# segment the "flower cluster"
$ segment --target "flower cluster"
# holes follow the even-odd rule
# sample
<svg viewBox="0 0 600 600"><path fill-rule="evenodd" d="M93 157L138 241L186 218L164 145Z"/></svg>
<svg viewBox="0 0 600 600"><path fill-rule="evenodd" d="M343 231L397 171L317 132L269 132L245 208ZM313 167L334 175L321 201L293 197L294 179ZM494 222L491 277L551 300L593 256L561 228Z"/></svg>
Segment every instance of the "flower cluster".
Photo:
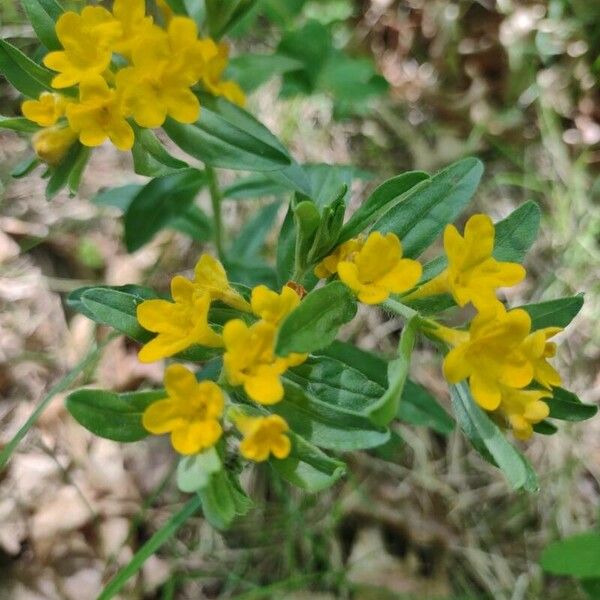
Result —
<svg viewBox="0 0 600 600"><path fill-rule="evenodd" d="M493 256L495 228L487 215L474 215L466 224L463 238L452 224L445 229L444 246L448 261L447 269L408 296L413 299L441 293L450 293L458 305L463 306L470 302L478 310L467 331L452 329L436 324L432 334L452 346L444 360L444 375L449 382L457 383L467 379L474 400L501 423L510 427L517 438L526 440L533 434L533 426L549 416L549 407L543 399L552 396L552 388L561 384L560 376L546 360L556 353L556 345L548 340L562 330L558 328L545 328L533 332L530 315L523 309L508 310L496 297L496 289L514 285L525 279L525 270L519 264L496 261Z"/></svg>
<svg viewBox="0 0 600 600"><path fill-rule="evenodd" d="M559 332L560 328L547 328L532 332L529 314L521 309L507 311L496 295L499 288L516 285L524 279L526 270L519 264L499 261L494 258L495 228L488 215L476 214L467 221L463 235L451 224L444 230L444 248L448 266L432 279L418 285L422 272L421 265L414 260L402 258L402 245L394 234L371 233L367 239L355 238L342 244L316 266L315 275L321 279L337 275L365 304L378 304L387 300L390 295L404 292L403 301L411 301L445 293L450 294L459 307L471 303L477 311L468 331L455 330L435 323L432 330L433 334L453 347L444 359L444 375L452 383L468 380L473 397L478 404L503 423L511 427L516 437L526 439L532 435L533 425L548 417L549 409L543 399L552 396L552 388L561 384L560 376L547 360L555 355L556 345L548 340ZM536 384L542 388L531 388Z"/></svg>
<svg viewBox="0 0 600 600"><path fill-rule="evenodd" d="M279 294L263 285L253 288L249 301L230 284L222 264L209 255L202 255L196 266L193 281L177 275L171 282L172 301L157 299L146 300L137 306L137 319L142 326L157 335L140 349L139 357L142 362L150 362L173 356L195 345L223 349L223 374L218 385L207 381L198 382L193 373L181 365L172 363L167 369L165 379L167 398L151 404L145 411L143 422L147 430L156 434L171 433L172 446L182 454L193 454L211 447L222 437L223 429L220 420L228 399L222 388L233 391L240 386L249 400L263 406L275 404L283 399L284 393L281 377L289 367L299 365L307 359L306 355L296 353L281 358L274 353L274 344L280 322L302 301L295 290L285 285ZM263 461L272 455L280 459L290 454L291 442L285 434L288 430L288 424L278 415L251 416L232 410L227 415L244 436L239 452L248 460ZM210 309L214 302L224 304L241 317L229 319L220 332L210 322Z"/></svg>
<svg viewBox="0 0 600 600"><path fill-rule="evenodd" d="M58 164L77 138L84 146L95 147L109 139L117 148L124 151L133 148L134 132L130 120L145 128L158 128L169 117L183 123L191 123L199 119L200 103L192 88L199 83L211 94L224 97L242 106L245 101L244 94L235 82L221 80L228 61L228 47L209 38L199 38L196 23L188 17L176 16L165 10L165 27L159 26L152 17L145 14L145 2L141 0L115 0L112 13L101 6L86 6L81 13L65 12L56 22L56 34L63 50L49 52L44 58L44 65L58 74L51 81L52 88L65 92L45 92L36 100L26 100L22 106L23 116L44 128L32 140L38 156L50 164Z"/></svg>

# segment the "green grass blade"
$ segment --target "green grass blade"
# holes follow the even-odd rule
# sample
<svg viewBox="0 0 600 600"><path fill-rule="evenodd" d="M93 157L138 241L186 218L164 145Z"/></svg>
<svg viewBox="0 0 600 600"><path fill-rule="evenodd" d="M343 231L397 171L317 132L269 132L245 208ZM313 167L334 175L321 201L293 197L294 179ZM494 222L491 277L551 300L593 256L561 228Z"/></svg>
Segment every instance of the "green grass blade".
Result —
<svg viewBox="0 0 600 600"><path fill-rule="evenodd" d="M201 506L201 501L199 495L194 495L183 507L179 512L174 514L165 525L152 536L136 553L126 567L125 567L111 580L102 593L98 596L97 600L110 600L116 596L121 590L127 581L140 570L145 561L153 555Z"/></svg>
<svg viewBox="0 0 600 600"><path fill-rule="evenodd" d="M79 375L97 360L104 348L116 335L112 334L102 343L96 348L92 350L66 375L53 386L20 429L6 446L0 453L0 472L2 472L16 448L47 407L53 398L58 394L66 390L72 385Z"/></svg>

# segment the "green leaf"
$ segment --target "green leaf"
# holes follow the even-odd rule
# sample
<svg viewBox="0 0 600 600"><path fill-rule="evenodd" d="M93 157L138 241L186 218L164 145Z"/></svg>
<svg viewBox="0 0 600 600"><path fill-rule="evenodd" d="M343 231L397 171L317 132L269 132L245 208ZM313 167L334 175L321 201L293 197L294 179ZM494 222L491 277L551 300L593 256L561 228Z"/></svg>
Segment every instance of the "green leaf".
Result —
<svg viewBox="0 0 600 600"><path fill-rule="evenodd" d="M405 323L398 345L397 358L388 364L388 386L381 398L369 408L369 416L376 425L387 426L397 415L404 386L407 376L416 337L416 333L418 326L418 318L416 314Z"/></svg>
<svg viewBox="0 0 600 600"><path fill-rule="evenodd" d="M565 539L551 543L542 553L540 563L544 570L555 575L571 576L586 579L600 578L600 532L594 531L575 535Z"/></svg>
<svg viewBox="0 0 600 600"><path fill-rule="evenodd" d="M234 183L224 189L223 194L224 198L232 200L237 200L256 199L273 196L278 197L283 195L289 192L289 188L282 184L274 181L263 174L254 174L249 176L237 179Z"/></svg>
<svg viewBox="0 0 600 600"><path fill-rule="evenodd" d="M242 228L235 237L229 253L232 256L244 256L247 260L259 255L264 246L266 238L273 226L273 224L281 206L279 203L275 202L262 207Z"/></svg>
<svg viewBox="0 0 600 600"><path fill-rule="evenodd" d="M330 283L309 293L295 310L290 313L282 323L279 329L275 346L276 355L283 356L296 352L311 352L327 346L334 340L340 327L351 320L355 316L357 309L356 301L351 291L340 281Z"/></svg>
<svg viewBox="0 0 600 600"><path fill-rule="evenodd" d="M60 50L62 47L56 35L55 27L57 18L62 14L63 10L61 6L53 0L21 0L23 6L30 22L37 36L48 50Z"/></svg>
<svg viewBox="0 0 600 600"><path fill-rule="evenodd" d="M582 588L588 595L591 600L598 600L600 597L600 578L592 578L586 579L580 581L579 583Z"/></svg>
<svg viewBox="0 0 600 600"><path fill-rule="evenodd" d="M120 442L132 442L142 440L150 434L142 426L142 418L144 410L152 403L164 397L164 392L155 390L119 394L103 390L87 389L81 389L69 394L66 400L66 406L71 415L84 427L96 435L100 437Z"/></svg>
<svg viewBox="0 0 600 600"><path fill-rule="evenodd" d="M75 182L81 175L84 166L89 156L89 149L77 142L70 149L65 157L59 165L52 169L51 174L46 189L46 196L49 200L53 198L71 181Z"/></svg>
<svg viewBox="0 0 600 600"><path fill-rule="evenodd" d="M533 425L533 430L537 433L543 435L553 435L558 432L558 428L554 424L547 420L542 421Z"/></svg>
<svg viewBox="0 0 600 600"><path fill-rule="evenodd" d="M483 164L476 158L466 158L452 165L430 178L419 183L407 192L403 199L382 216L372 228L383 233L393 232L401 239L405 257L416 258L438 238L445 226L455 220L473 196L483 173Z"/></svg>
<svg viewBox="0 0 600 600"><path fill-rule="evenodd" d="M205 0L208 27L211 36L217 39L221 37L237 24L254 6L257 0Z"/></svg>
<svg viewBox="0 0 600 600"><path fill-rule="evenodd" d="M476 450L487 460L501 469L509 482L514 489L523 488L528 491L536 491L539 487L536 474L527 461L517 449L509 443L502 432L476 404L472 398L467 384L463 382L457 385L451 385L451 394L452 404L455 416L461 428Z"/></svg>
<svg viewBox="0 0 600 600"><path fill-rule="evenodd" d="M578 314L582 307L584 302L584 297L582 293L575 296L562 298L535 304L524 305L519 307L527 311L531 318L532 322L532 331L548 327L558 327L565 328L574 318Z"/></svg>
<svg viewBox="0 0 600 600"><path fill-rule="evenodd" d="M134 146L132 149L132 154L134 162L134 169L137 174L152 177L156 177L169 174L184 169L189 169L189 164L169 154L163 145L158 139L152 130L141 128L134 124L135 138Z"/></svg>
<svg viewBox="0 0 600 600"><path fill-rule="evenodd" d="M42 92L47 91L53 91L50 83L53 77L53 74L30 59L18 49L3 39L0 39L0 73L20 92L26 97L37 99Z"/></svg>
<svg viewBox="0 0 600 600"><path fill-rule="evenodd" d="M163 127L172 140L185 152L211 166L235 170L268 171L282 169L292 163L288 154L280 143L265 127L244 111L220 101L217 113L203 105L199 121L191 125L182 124L168 118Z"/></svg>
<svg viewBox="0 0 600 600"><path fill-rule="evenodd" d="M78 192L81 182L82 177L91 155L92 149L88 147L82 146L73 163L67 179L67 184L70 197L74 197Z"/></svg>
<svg viewBox="0 0 600 600"><path fill-rule="evenodd" d="M41 161L35 154L22 160L12 169L10 173L13 178L20 178L24 177L32 172L36 168L40 165Z"/></svg>
<svg viewBox="0 0 600 600"><path fill-rule="evenodd" d="M344 184L340 189L336 198L328 205L324 207L321 216L319 225L315 233L313 243L308 256L308 264L315 264L330 253L336 245L343 223L346 205L345 204L345 199L348 187Z"/></svg>
<svg viewBox="0 0 600 600"><path fill-rule="evenodd" d="M34 133L40 130L40 126L24 117L8 117L0 115L0 129L6 129L24 133Z"/></svg>
<svg viewBox="0 0 600 600"><path fill-rule="evenodd" d="M92 198L93 203L100 206L111 206L119 209L124 212L126 211L135 197L145 186L141 184L127 184L119 187L103 189Z"/></svg>
<svg viewBox="0 0 600 600"><path fill-rule="evenodd" d="M302 68L302 63L296 59L275 53L273 54L243 54L235 57L230 60L226 75L238 83L246 92L251 92L258 88L273 77L294 70Z"/></svg>
<svg viewBox="0 0 600 600"><path fill-rule="evenodd" d="M299 93L310 94L316 89L319 77L329 56L333 50L333 44L330 31L324 25L314 20L309 20L302 27L290 29L282 36L277 53L295 59L302 64L302 70L285 73L283 81L282 96L290 96Z"/></svg>
<svg viewBox="0 0 600 600"><path fill-rule="evenodd" d="M379 219L390 209L401 201L404 195L416 185L430 178L427 173L419 171L412 171L400 175L388 180L376 188L369 197L358 209L344 226L338 242L342 243L356 236L368 228L371 224Z"/></svg>
<svg viewBox="0 0 600 600"><path fill-rule="evenodd" d="M387 388L387 362L379 356L359 348L350 343L340 341L336 340L329 346L314 353L320 356L327 356L338 360L363 374L369 379L383 388Z"/></svg>
<svg viewBox="0 0 600 600"><path fill-rule="evenodd" d="M289 381L284 381L285 395L282 401L271 407L272 411L281 416L288 422L292 431L319 447L341 451L347 451L363 449L378 446L386 442L389 438L389 430L375 425L364 415L329 404L310 395L301 387Z"/></svg>
<svg viewBox="0 0 600 600"><path fill-rule="evenodd" d="M208 522L214 527L221 530L227 529L233 522L236 516L246 514L252 506L252 502L240 487L233 474L224 470L212 474L209 484L199 490L204 515Z"/></svg>
<svg viewBox="0 0 600 600"><path fill-rule="evenodd" d="M553 389L553 394L552 398L545 398L544 401L550 406L550 417L561 420L578 422L586 420L595 416L598 411L597 405L583 404L579 398L571 392L562 388L558 387Z"/></svg>
<svg viewBox="0 0 600 600"><path fill-rule="evenodd" d="M310 493L315 493L331 486L347 473L345 463L330 457L319 449L291 431L288 434L292 442L292 449L290 455L284 459L277 459L273 457L269 460L271 467L284 479Z"/></svg>
<svg viewBox="0 0 600 600"><path fill-rule="evenodd" d="M286 371L284 377L298 385L310 395L328 404L362 414L367 414L373 404L378 401L385 391L385 387L376 382L369 379L365 374L337 359L325 356L309 357L305 363Z"/></svg>
<svg viewBox="0 0 600 600"><path fill-rule="evenodd" d="M218 454L215 448L211 447L203 452L194 455L182 457L178 463L177 474L177 483L179 490L185 493L194 493L208 485L212 475L222 469L222 464Z"/></svg>
<svg viewBox="0 0 600 600"><path fill-rule="evenodd" d="M147 243L163 228L171 225L174 220L182 216L188 211L199 191L206 183L206 178L203 172L196 169L187 169L179 172L154 179L138 192L129 206L125 214L125 242L129 252L133 252Z"/></svg>
<svg viewBox="0 0 600 600"><path fill-rule="evenodd" d="M95 319L95 314L85 307L83 301L83 294L90 290L111 290L135 296L139 302L148 299L152 299L161 297L153 290L145 287L130 284L122 286L87 286L74 290L67 296L66 301L67 306L73 310L82 314L93 320Z"/></svg>
<svg viewBox="0 0 600 600"><path fill-rule="evenodd" d="M537 237L540 224L541 212L538 205L532 201L528 201L514 211L507 217L495 224L495 243L493 257L500 261L521 263Z"/></svg>
<svg viewBox="0 0 600 600"><path fill-rule="evenodd" d="M313 243L315 234L321 222L321 216L317 207L311 200L304 200L295 205L293 210L297 236L296 247L296 254L303 258L302 264L306 264L306 258Z"/></svg>
<svg viewBox="0 0 600 600"><path fill-rule="evenodd" d="M402 397L398 407L397 416L401 421L417 426L422 426L430 428L443 435L447 435L453 431L454 427L454 421L442 407L438 403L434 397L422 386L407 378L402 393Z"/></svg>
<svg viewBox="0 0 600 600"><path fill-rule="evenodd" d="M93 320L101 324L108 325L138 342L147 343L153 336L138 323L136 315L137 306L145 299L138 296L113 289L97 287L84 291L81 297L81 301L86 310L88 315L92 315Z"/></svg>

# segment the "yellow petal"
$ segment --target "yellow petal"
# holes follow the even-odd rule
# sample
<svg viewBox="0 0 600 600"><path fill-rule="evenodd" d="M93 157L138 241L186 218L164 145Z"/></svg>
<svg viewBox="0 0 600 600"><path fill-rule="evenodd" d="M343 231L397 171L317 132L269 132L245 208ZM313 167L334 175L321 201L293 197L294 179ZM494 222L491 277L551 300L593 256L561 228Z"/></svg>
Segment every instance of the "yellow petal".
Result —
<svg viewBox="0 0 600 600"><path fill-rule="evenodd" d="M149 405L144 411L142 419L142 424L147 431L156 435L164 434L184 425L185 421L182 417L179 410L177 401L167 397L167 399L159 400Z"/></svg>
<svg viewBox="0 0 600 600"><path fill-rule="evenodd" d="M501 400L501 393L497 383L491 379L486 378L482 373L475 372L470 375L469 382L472 395L476 402L484 409L490 411L497 409Z"/></svg>
<svg viewBox="0 0 600 600"><path fill-rule="evenodd" d="M283 399L284 391L279 375L275 372L267 368L262 370L256 375L248 377L244 383L244 390L252 400L265 405L271 405L277 403Z"/></svg>
<svg viewBox="0 0 600 600"><path fill-rule="evenodd" d="M171 335L161 333L152 340L144 345L138 354L139 361L143 363L151 363L174 355L190 346L190 342L187 338L175 337Z"/></svg>
<svg viewBox="0 0 600 600"><path fill-rule="evenodd" d="M183 403L189 403L191 397L197 393L199 384L194 374L187 368L180 364L172 364L167 367L164 379L165 387L169 396Z"/></svg>

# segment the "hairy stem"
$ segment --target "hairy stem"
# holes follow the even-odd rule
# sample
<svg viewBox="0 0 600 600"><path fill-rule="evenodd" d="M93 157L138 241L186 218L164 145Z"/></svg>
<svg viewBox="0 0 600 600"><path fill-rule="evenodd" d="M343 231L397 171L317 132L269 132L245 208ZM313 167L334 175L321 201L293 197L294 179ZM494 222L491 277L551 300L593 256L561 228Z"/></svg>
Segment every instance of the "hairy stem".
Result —
<svg viewBox="0 0 600 600"><path fill-rule="evenodd" d="M224 262L225 257L222 212L221 206L223 198L221 191L219 187L218 180L215 170L211 166L206 166L205 171L207 175L208 183L212 206L213 213L214 239L215 245L219 259Z"/></svg>

